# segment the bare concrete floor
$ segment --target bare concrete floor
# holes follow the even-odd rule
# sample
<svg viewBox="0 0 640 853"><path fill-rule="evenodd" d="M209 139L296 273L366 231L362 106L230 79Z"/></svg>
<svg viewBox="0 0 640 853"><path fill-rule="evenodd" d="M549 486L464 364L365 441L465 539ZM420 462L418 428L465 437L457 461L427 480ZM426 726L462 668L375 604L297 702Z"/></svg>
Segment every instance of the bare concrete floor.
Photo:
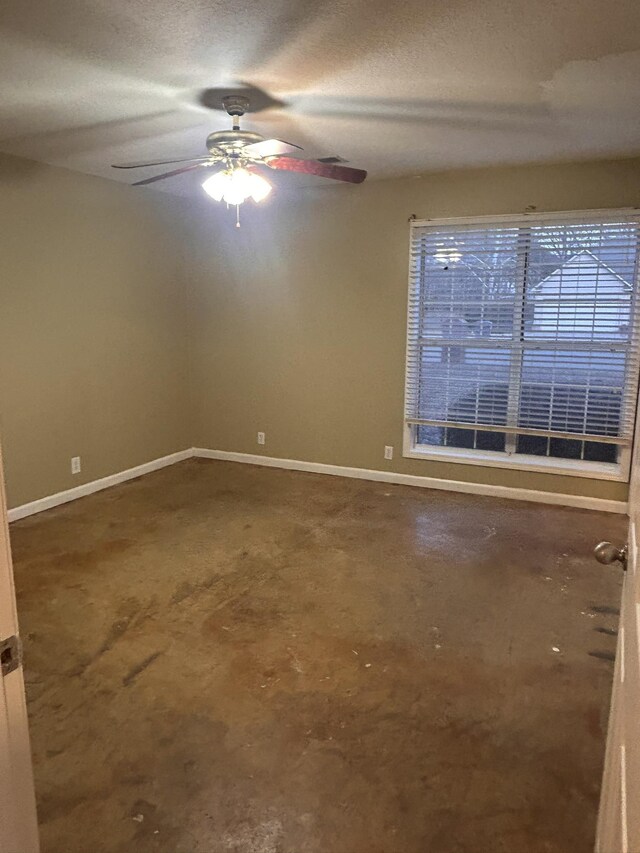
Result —
<svg viewBox="0 0 640 853"><path fill-rule="evenodd" d="M592 851L615 639L599 630L615 628L621 580L619 571L595 564L589 552L598 538L625 539L622 517L194 459L11 526L21 626L24 640L43 853L573 853Z"/></svg>

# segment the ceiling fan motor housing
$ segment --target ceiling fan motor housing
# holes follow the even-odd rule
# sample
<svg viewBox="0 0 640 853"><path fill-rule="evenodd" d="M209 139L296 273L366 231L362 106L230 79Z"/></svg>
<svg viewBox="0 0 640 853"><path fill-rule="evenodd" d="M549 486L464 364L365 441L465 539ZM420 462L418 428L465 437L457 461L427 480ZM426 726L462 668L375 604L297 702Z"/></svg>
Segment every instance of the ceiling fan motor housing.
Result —
<svg viewBox="0 0 640 853"><path fill-rule="evenodd" d="M263 141L264 137L254 132L241 130L224 130L213 132L207 137L206 146L210 153L227 152L231 154L237 153L246 146L258 142Z"/></svg>

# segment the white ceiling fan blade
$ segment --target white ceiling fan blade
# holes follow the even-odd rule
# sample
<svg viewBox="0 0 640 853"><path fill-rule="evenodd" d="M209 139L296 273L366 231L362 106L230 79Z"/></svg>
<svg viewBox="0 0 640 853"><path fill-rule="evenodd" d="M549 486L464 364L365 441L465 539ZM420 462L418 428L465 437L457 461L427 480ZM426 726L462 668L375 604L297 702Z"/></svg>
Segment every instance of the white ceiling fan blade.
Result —
<svg viewBox="0 0 640 853"><path fill-rule="evenodd" d="M158 160L140 163L112 164L112 168L123 169L131 169L184 162L203 162L209 160L211 156L196 156L198 157L180 158L174 159Z"/></svg>
<svg viewBox="0 0 640 853"><path fill-rule="evenodd" d="M190 165L144 179L133 183L131 186L144 186L174 176L178 175L201 168L205 165L201 163L196 163L191 165Z"/></svg>
<svg viewBox="0 0 640 853"><path fill-rule="evenodd" d="M281 156L294 153L303 149L300 146L277 139L268 139L245 146L241 151L253 157L262 157Z"/></svg>

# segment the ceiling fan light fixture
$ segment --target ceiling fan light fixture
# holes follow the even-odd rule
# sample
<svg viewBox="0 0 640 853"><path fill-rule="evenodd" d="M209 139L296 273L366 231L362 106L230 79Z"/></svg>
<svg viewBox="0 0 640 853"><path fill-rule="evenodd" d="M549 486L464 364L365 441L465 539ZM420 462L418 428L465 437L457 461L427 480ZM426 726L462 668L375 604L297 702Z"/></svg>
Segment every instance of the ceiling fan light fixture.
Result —
<svg viewBox="0 0 640 853"><path fill-rule="evenodd" d="M254 173L250 173L252 190L251 195L255 202L259 202L265 199L270 194L272 187L270 183L263 177Z"/></svg>
<svg viewBox="0 0 640 853"><path fill-rule="evenodd" d="M217 172L203 182L202 187L209 196L217 201L224 201L228 204L237 206L245 201L250 197L257 202L264 200L269 194L272 188L268 181L260 175L248 171L242 167L238 167Z"/></svg>

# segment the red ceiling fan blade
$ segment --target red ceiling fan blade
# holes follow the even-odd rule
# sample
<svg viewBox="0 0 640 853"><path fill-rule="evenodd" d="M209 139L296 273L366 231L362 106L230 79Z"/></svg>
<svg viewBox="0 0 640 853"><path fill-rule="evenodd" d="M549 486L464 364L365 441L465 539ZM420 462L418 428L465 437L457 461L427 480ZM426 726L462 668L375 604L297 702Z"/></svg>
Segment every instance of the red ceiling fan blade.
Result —
<svg viewBox="0 0 640 853"><path fill-rule="evenodd" d="M184 162L200 162L208 160L210 158L206 156L202 157L195 157L166 160L160 160L142 163L112 164L112 168L121 169L129 169L138 168Z"/></svg>
<svg viewBox="0 0 640 853"><path fill-rule="evenodd" d="M202 163L196 163L196 164L180 168L132 183L131 186L140 186L149 184L180 174L194 170L202 167Z"/></svg>
<svg viewBox="0 0 640 853"><path fill-rule="evenodd" d="M307 160L289 157L273 157L265 161L269 167L279 170L284 170L314 175L335 180L359 184L368 176L366 171L348 167L322 163L316 160Z"/></svg>
<svg viewBox="0 0 640 853"><path fill-rule="evenodd" d="M292 154L302 149L300 146L277 139L268 139L245 146L242 150L242 153L246 153L253 157L264 157L279 156L288 154Z"/></svg>

